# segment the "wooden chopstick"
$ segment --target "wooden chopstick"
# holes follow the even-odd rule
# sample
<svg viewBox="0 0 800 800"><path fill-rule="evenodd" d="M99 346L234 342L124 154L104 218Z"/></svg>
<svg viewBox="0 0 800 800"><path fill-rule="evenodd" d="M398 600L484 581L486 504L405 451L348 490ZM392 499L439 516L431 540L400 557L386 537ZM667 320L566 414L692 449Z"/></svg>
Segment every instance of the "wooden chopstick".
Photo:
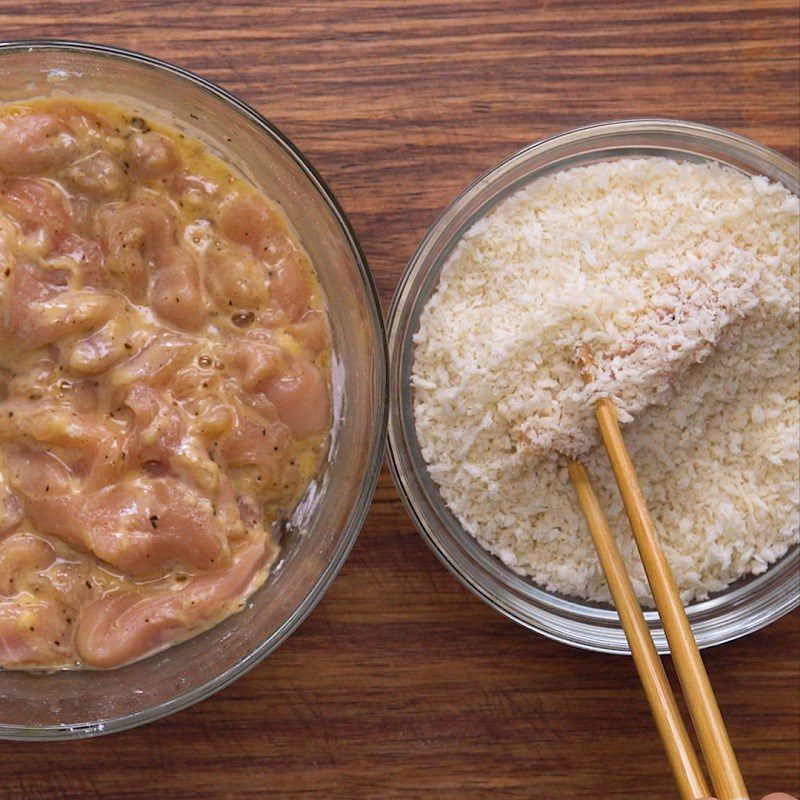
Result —
<svg viewBox="0 0 800 800"><path fill-rule="evenodd" d="M626 568L584 466L576 461L569 461L569 474L577 493L578 499L587 521L589 529L631 650L634 662L660 736L682 800L696 800L710 794L695 751L685 726L628 575Z"/></svg>
<svg viewBox="0 0 800 800"><path fill-rule="evenodd" d="M749 796L712 688L695 641L672 573L659 544L654 525L621 432L615 407L608 398L602 398L595 404L595 414L632 529L637 546L666 635L672 656L717 798L721 800L747 800Z"/></svg>

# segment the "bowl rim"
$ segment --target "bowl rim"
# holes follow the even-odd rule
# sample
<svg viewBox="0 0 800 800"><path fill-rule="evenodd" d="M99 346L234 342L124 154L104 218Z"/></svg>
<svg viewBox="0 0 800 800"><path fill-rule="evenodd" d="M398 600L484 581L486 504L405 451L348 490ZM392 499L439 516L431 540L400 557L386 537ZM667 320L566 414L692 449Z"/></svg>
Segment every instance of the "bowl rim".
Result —
<svg viewBox="0 0 800 800"><path fill-rule="evenodd" d="M409 288L433 246L445 239L445 255L475 220L474 214L455 234L444 236L451 221L471 199L503 177L509 171L532 157L578 143L588 146L594 141L613 135L633 137L629 140L599 145L597 151L647 147L652 149L679 150L686 141L659 144L636 141L635 136L673 135L738 155L744 154L771 163L789 178L796 193L800 184L800 166L781 153L734 132L696 122L671 118L638 117L597 122L563 131L531 143L513 152L470 182L437 216L409 260L398 282L387 313L387 327L390 358L390 410L387 454L393 480L405 507L420 534L437 557L461 584L499 613L517 623L562 644L604 654L631 655L623 634L623 645L602 643L587 622L569 619L570 606L587 602L548 592L535 586L527 577L517 575L517 580L528 582L539 592L551 597L555 606L561 605L566 615L562 619L551 607L523 617L521 609L525 603L513 595L507 584L485 570L441 540L435 529L435 523L447 529L455 527L469 549L482 549L454 517L455 526L440 518L431 523L425 501L419 498L425 492L411 484L418 476L409 476L403 458L409 458L403 433L402 386L397 385L400 368L395 362L400 352L407 349L404 339L414 332L408 330L402 340L398 325L406 305L417 299L408 296ZM726 643L759 630L800 606L800 546L794 545L764 573L753 580L761 578L780 566L793 590L770 610L755 606L752 620L740 620L738 630L730 630L700 644L701 649ZM656 611L644 611L659 653L669 653ZM545 173L561 167L557 157L554 162L534 168L533 172ZM611 607L601 613L622 631L616 611ZM444 256L439 255L426 274L439 273ZM730 594L737 598L746 590L734 583ZM533 173L513 182L516 187L537 177ZM714 604L713 598L694 604L699 611L703 604ZM483 552L489 560L498 561L494 555ZM572 621L576 630L569 631Z"/></svg>
<svg viewBox="0 0 800 800"><path fill-rule="evenodd" d="M224 104L256 126L265 135L270 137L290 156L322 198L342 231L352 254L365 291L370 321L376 348L374 360L379 367L375 376L378 413L375 419L362 485L337 550L298 607L270 637L239 662L207 682L164 702L136 712L89 723L32 726L0 724L0 739L24 741L59 740L85 738L123 731L158 720L200 702L226 687L258 665L296 630L322 598L352 550L369 511L383 461L388 421L388 350L386 332L378 291L366 258L350 222L335 195L317 171L288 137L275 125L251 106L215 83L175 64L130 49L78 40L49 39L0 40L0 58L6 53L46 51L81 53L149 67L156 73L168 73L171 78L190 83Z"/></svg>

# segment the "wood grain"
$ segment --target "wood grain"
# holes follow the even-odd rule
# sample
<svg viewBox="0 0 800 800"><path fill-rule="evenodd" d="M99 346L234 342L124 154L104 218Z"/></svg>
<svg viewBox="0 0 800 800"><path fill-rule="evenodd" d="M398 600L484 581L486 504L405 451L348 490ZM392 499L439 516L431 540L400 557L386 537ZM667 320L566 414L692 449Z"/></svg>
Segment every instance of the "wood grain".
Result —
<svg viewBox="0 0 800 800"><path fill-rule="evenodd" d="M528 142L579 124L630 116L682 117L730 128L798 158L800 20L795 0L676 2L383 2L375 0L282 4L114 0L104 3L0 0L0 37L81 38L139 49L194 70L240 95L276 122L316 165L348 211L374 272L385 304L419 239L450 199L483 170ZM0 744L1 800L222 798L627 798L633 800L676 797L672 780L631 661L574 651L531 634L498 616L453 580L417 536L385 472L365 528L349 560L321 604L289 641L253 672L210 700L146 728L96 740L59 744ZM706 653L706 661L752 796L779 789L800 793L800 617L795 613L754 636Z"/></svg>

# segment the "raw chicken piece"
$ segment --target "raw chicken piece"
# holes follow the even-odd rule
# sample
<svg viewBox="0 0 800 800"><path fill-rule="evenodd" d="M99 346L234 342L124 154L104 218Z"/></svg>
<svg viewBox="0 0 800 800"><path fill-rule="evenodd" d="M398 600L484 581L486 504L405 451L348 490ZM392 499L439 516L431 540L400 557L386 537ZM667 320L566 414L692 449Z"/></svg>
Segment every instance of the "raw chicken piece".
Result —
<svg viewBox="0 0 800 800"><path fill-rule="evenodd" d="M274 558L273 546L261 543L245 545L234 554L232 564L227 570L188 579L179 590L169 590L149 596L126 590L111 593L85 606L76 634L76 646L81 657L92 666L107 668L117 666L156 651L166 645L185 638L194 631L204 628L233 611L238 600L247 594L251 585Z"/></svg>
<svg viewBox="0 0 800 800"><path fill-rule="evenodd" d="M68 233L57 239L47 256L47 261L56 268L62 265L80 273L81 285L86 288L103 289L110 289L110 283L105 268L102 249L98 244L75 233Z"/></svg>
<svg viewBox="0 0 800 800"><path fill-rule="evenodd" d="M63 173L67 183L75 190L95 199L110 199L123 193L129 186L128 177L122 165L109 154L100 149L84 157L70 165Z"/></svg>
<svg viewBox="0 0 800 800"><path fill-rule="evenodd" d="M178 166L178 156L172 142L166 137L155 131L151 131L135 132L130 136L126 150L126 160L134 177L150 180L164 176Z"/></svg>
<svg viewBox="0 0 800 800"><path fill-rule="evenodd" d="M52 114L40 113L20 115L6 120L0 120L0 172L12 175L40 173L68 162L77 152L77 141L63 120Z"/></svg>
<svg viewBox="0 0 800 800"><path fill-rule="evenodd" d="M29 573L47 568L53 563L55 556L52 546L40 537L29 533L18 533L4 539L0 543L0 595L6 597L14 597L24 585L25 579Z"/></svg>
<svg viewBox="0 0 800 800"><path fill-rule="evenodd" d="M92 493L70 494L59 497L23 497L26 511L33 524L41 533L61 539L77 550L94 556L127 574L140 578L163 576L167 570L178 566L191 570L205 570L215 565L224 566L228 561L227 531L217 515L211 501L175 478L167 477L153 479L142 475Z"/></svg>
<svg viewBox="0 0 800 800"><path fill-rule="evenodd" d="M126 202L107 204L98 211L96 223L99 230L109 272L118 280L121 289L136 302L141 302L149 295L152 306L159 315L182 330L196 330L205 323L207 315L206 300L202 289L200 272L195 256L179 246L172 207L161 198L141 192L136 198Z"/></svg>
<svg viewBox="0 0 800 800"><path fill-rule="evenodd" d="M253 255L265 266L270 279L270 292L278 307L293 323L312 306L313 287L300 263L298 251L281 228L276 214L265 201L256 196L234 197L220 212L220 226L224 234L237 243L249 248Z"/></svg>
<svg viewBox="0 0 800 800"><path fill-rule="evenodd" d="M306 359L295 359L283 370L267 379L258 387L275 408L278 418L288 426L298 439L323 432L330 426L330 402L327 384L319 368Z"/></svg>
<svg viewBox="0 0 800 800"><path fill-rule="evenodd" d="M16 668L63 662L72 649L71 633L63 607L50 600L26 598L22 599L0 600L0 662L7 668Z"/></svg>
<svg viewBox="0 0 800 800"><path fill-rule="evenodd" d="M290 455L291 435L288 427L279 420L265 421L250 419L241 412L237 416L237 422L234 428L220 439L219 452L224 463L230 467L258 467L265 485L279 484Z"/></svg>
<svg viewBox="0 0 800 800"><path fill-rule="evenodd" d="M170 381L177 371L191 360L199 352L201 345L195 340L177 333L163 332L151 338L144 347L129 358L109 371L109 380L112 386L124 389L135 384L149 385L158 387Z"/></svg>
<svg viewBox="0 0 800 800"><path fill-rule="evenodd" d="M47 345L66 335L73 335L99 328L114 316L123 312L124 302L121 297L92 289L66 291L69 275L66 270L46 269L23 263L17 263L10 268L0 306L0 335L18 350L26 351Z"/></svg>
<svg viewBox="0 0 800 800"><path fill-rule="evenodd" d="M125 403L134 413L130 459L138 463L156 461L168 465L172 473L197 486L206 494L213 497L218 493L221 479L220 467L210 459L207 446L194 432L194 418L188 416L177 403L173 403L166 393L161 393L149 387L136 385L128 393Z"/></svg>
<svg viewBox="0 0 800 800"><path fill-rule="evenodd" d="M257 309L269 299L269 281L264 265L256 261L251 251L242 245L224 245L218 242L208 249L206 256L205 285L211 297L221 308L244 309Z"/></svg>
<svg viewBox="0 0 800 800"><path fill-rule="evenodd" d="M65 196L53 183L44 179L17 178L0 181L0 210L8 214L26 235L41 231L52 241L65 232L69 225L71 209Z"/></svg>
<svg viewBox="0 0 800 800"><path fill-rule="evenodd" d="M55 475L65 470L70 476L84 480L84 489L102 485L117 478L124 467L128 445L127 437L120 426L108 426L95 416L79 413L68 406L42 399L34 401L6 401L0 405L0 442L4 449L10 483L15 489L29 492L41 483L33 473L47 476L49 481L55 481ZM60 483L67 484L69 479L65 477ZM15 445L9 449L8 443Z"/></svg>

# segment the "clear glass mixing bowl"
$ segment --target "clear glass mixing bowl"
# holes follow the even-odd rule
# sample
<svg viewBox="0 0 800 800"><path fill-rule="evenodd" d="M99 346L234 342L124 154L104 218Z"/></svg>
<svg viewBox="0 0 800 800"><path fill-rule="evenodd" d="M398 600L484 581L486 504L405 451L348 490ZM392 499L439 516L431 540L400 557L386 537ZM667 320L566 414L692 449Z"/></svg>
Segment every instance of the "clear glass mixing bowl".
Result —
<svg viewBox="0 0 800 800"><path fill-rule="evenodd" d="M419 531L443 563L468 588L500 612L523 625L560 642L600 652L625 654L630 652L614 608L546 591L511 570L468 535L443 501L421 455L414 424L410 375L413 356L412 336L418 330L420 314L437 285L440 272L451 250L470 226L520 187L547 173L604 160L646 155L696 161L717 161L747 173L765 175L798 193L800 178L798 166L780 154L740 136L725 131L683 121L640 119L586 126L537 143L518 152L475 181L438 218L414 254L396 290L389 315L390 389L389 456L396 484ZM686 609L700 647L720 644L758 630L796 607L800 599L800 552L796 546L763 574L742 580L705 601L692 604ZM645 614L659 652L668 652L668 646L656 612Z"/></svg>
<svg viewBox="0 0 800 800"><path fill-rule="evenodd" d="M285 136L251 108L218 87L177 67L137 54L85 43L43 42L0 43L0 103L42 96L76 96L117 101L198 137L282 205L314 263L327 298L333 335L334 426L328 462L288 524L277 567L243 610L207 632L152 657L117 670L102 672L62 672L44 675L0 670L0 737L16 739L57 739L81 737L122 730L165 716L211 695L256 665L290 635L320 599L350 551L369 507L382 460L386 423L387 368L385 338L378 299L366 262L344 213L319 176Z"/></svg>

